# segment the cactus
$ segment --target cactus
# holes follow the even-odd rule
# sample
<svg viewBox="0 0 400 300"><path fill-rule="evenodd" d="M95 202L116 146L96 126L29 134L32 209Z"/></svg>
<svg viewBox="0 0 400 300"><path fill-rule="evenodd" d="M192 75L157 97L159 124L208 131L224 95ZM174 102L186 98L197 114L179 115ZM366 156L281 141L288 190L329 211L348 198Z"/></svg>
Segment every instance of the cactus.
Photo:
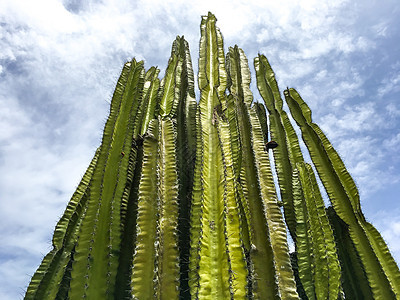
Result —
<svg viewBox="0 0 400 300"><path fill-rule="evenodd" d="M198 82L201 97L196 103L189 45L184 38L178 36L172 45L171 54L163 80L158 79L159 71L155 66L145 70L144 63L134 59L124 65L111 102L110 114L105 126L102 142L55 229L52 249L44 258L29 284L25 299L329 299L395 299L400 297L400 271L379 232L366 220L362 212L357 188L339 156L320 128L312 121L310 109L295 89L286 89L283 93L291 115L299 127L313 162L305 162L295 129L283 107L283 102L274 73L266 57L260 54L254 61L258 89L265 105L254 101L250 86L251 77L246 54L238 46L230 47L225 56L222 35L217 26L215 16L210 13L202 18ZM332 205L326 208L317 183L317 175L326 190ZM286 227L295 244L295 252L289 254ZM277 179L275 184L270 163L270 153L274 157Z"/></svg>

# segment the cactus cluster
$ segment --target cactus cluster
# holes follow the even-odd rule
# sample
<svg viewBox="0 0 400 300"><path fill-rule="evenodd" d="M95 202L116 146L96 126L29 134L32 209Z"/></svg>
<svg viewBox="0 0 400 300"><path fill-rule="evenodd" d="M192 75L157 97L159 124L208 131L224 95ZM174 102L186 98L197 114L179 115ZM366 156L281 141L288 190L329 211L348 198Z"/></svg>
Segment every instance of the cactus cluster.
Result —
<svg viewBox="0 0 400 300"><path fill-rule="evenodd" d="M283 103L273 71L265 56L260 54L254 60L258 90L266 106L253 101L248 61L242 49L231 46L225 56L222 36L216 25L216 17L210 13L202 18L198 80L200 100L195 100L194 77L188 44L183 37L177 37L172 46L171 56L163 80L158 80L159 70L153 67L146 71L143 63L134 59L124 65L112 99L109 117L105 125L102 142L83 178L55 229L52 250L46 255L31 281L24 299L303 299L400 299L400 272L379 232L366 220L362 212L357 188L339 156L319 127L312 121L310 109L294 89L285 89L284 97L310 154L312 164L305 162L294 127L283 107ZM316 175L320 178L332 205L326 208L318 186ZM273 153L281 202L278 197L270 163L269 153ZM289 253L286 229L295 243L295 252Z"/></svg>

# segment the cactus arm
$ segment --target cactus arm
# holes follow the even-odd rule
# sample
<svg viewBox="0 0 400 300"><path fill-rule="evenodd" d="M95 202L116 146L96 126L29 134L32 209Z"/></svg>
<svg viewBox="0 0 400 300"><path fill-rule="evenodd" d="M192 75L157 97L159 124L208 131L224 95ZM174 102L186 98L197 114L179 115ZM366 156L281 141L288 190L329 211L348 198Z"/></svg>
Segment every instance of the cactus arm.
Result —
<svg viewBox="0 0 400 300"><path fill-rule="evenodd" d="M269 114L269 124L271 139L277 142L279 146L272 151L273 153L276 171L278 179L280 190L281 199L283 203L284 214L288 228L293 240L296 240L295 233L295 225L296 227L294 212L293 202L292 195L291 176L288 175L292 173L292 167L289 160L289 155L287 145L279 115L278 112L274 114Z"/></svg>
<svg viewBox="0 0 400 300"><path fill-rule="evenodd" d="M301 163L304 162L304 158L301 151L297 134L295 131L287 114L283 109L280 113L280 115L284 129L286 134L286 138L288 150L289 159L292 165L292 169L297 163Z"/></svg>
<svg viewBox="0 0 400 300"><path fill-rule="evenodd" d="M176 52L182 59L182 70L180 79L179 100L177 108L175 125L176 131L176 152L177 168L179 180L179 218L178 225L180 258L180 297L185 299L190 297L188 281L190 248L190 201L193 185L193 177L195 165L196 147L196 134L195 130L196 122L196 112L197 104L195 99L194 86L194 78L188 42L182 37L178 36L174 43L176 46Z"/></svg>
<svg viewBox="0 0 400 300"><path fill-rule="evenodd" d="M238 179L240 173L242 156L241 158L241 149L240 136L239 129L238 118L236 114L236 110L235 97L231 94L227 96L227 108L226 112L230 130L231 140L230 144L231 144L234 165L235 167L235 173Z"/></svg>
<svg viewBox="0 0 400 300"><path fill-rule="evenodd" d="M324 203L317 184L316 179L310 164L298 163L297 165L301 185L304 192L304 196L310 227L309 233L313 244L314 271L315 293L318 299L337 299L339 293L340 279L340 268L336 252L336 247L332 230L326 215ZM309 255L312 253L307 253L304 255Z"/></svg>
<svg viewBox="0 0 400 300"><path fill-rule="evenodd" d="M43 259L40 265L32 277L26 293L24 299L28 300L35 299L39 299L35 296L40 293L44 293L39 290L40 286L48 272L47 272L50 267L52 262L55 258L57 251L54 247Z"/></svg>
<svg viewBox="0 0 400 300"><path fill-rule="evenodd" d="M79 241L74 258L74 262L73 264L74 270L71 274L71 290L68 295L72 298L74 294L78 298L85 294L87 285L85 286L87 279L85 277L87 270L88 261L86 252L90 245L93 237L92 234L95 223L96 216L98 205L95 197L91 197L88 201L88 207L82 227L79 234ZM105 131L107 131L107 135L103 135L103 142L101 148L99 157L100 165L104 166L106 158L106 152L111 142L111 137L120 108L127 81L132 78L131 63L126 63L121 73L121 75L117 83L115 91L111 102L110 115L105 126ZM98 174L96 180L101 181L101 174ZM95 171L100 168L99 166Z"/></svg>
<svg viewBox="0 0 400 300"><path fill-rule="evenodd" d="M155 297L164 297L168 299L177 299L179 294L179 258L177 228L178 216L178 187L175 150L175 134L172 121L168 118L164 120L159 119L150 121L149 131L144 143L144 154L142 176L139 189L136 248L133 260L132 285L133 296L139 299L154 294Z"/></svg>
<svg viewBox="0 0 400 300"><path fill-rule="evenodd" d="M311 111L305 102L301 98L299 94L294 89L290 89L290 94L298 103L308 123L316 133L322 142L327 155L347 194L350 200L357 218L364 230L385 271L392 276L387 276L392 285L399 295L400 289L396 289L400 284L400 272L387 247L386 244L379 233L370 223L366 222L361 210L358 190L353 180L345 167L343 162L321 129L314 122L312 124Z"/></svg>
<svg viewBox="0 0 400 300"><path fill-rule="evenodd" d="M244 196L243 190L240 181L241 163L242 157L242 153L240 137L239 128L238 118L236 114L236 102L235 98L232 94L227 97L227 117L229 126L230 136L230 149L232 157L234 170L233 170L235 178L236 184L235 183L238 202L239 215L241 220L241 233L243 244L245 248L246 254L248 254L250 250L250 236L248 219L250 216L248 204Z"/></svg>
<svg viewBox="0 0 400 300"><path fill-rule="evenodd" d="M161 83L163 92L160 102L160 115L165 116L169 115L170 113L174 114L173 109L175 106L173 99L175 98L176 89L175 88L175 83L177 75L181 70L182 66L182 62L180 58L174 53L172 53L168 63L168 66L164 77Z"/></svg>
<svg viewBox="0 0 400 300"><path fill-rule="evenodd" d="M260 55L254 59L254 64L256 72L257 86L269 113L269 119L271 140L275 140L279 146L273 150L275 166L278 177L278 181L280 189L281 198L283 203L285 219L290 233L295 241L295 219L292 195L292 175L293 169L289 159L289 155L286 134L282 122L279 109L280 107L279 102L280 96L278 87L275 81L275 76L264 55Z"/></svg>
<svg viewBox="0 0 400 300"><path fill-rule="evenodd" d="M353 207L354 212L357 213L361 212L360 202L359 195L357 188L354 181L349 173L346 168L342 160L327 138L318 125L312 122L311 111L307 104L303 100L300 96L295 89L290 89L289 92L285 90L285 95L292 98L297 102L306 121L322 142L325 152L329 159L335 172L339 178L350 200Z"/></svg>
<svg viewBox="0 0 400 300"><path fill-rule="evenodd" d="M124 99L121 106L121 110L116 123L115 133L112 147L110 151L108 161L104 171L103 186L100 197L102 204L99 211L99 221L98 232L93 244L93 255L94 259L103 257L107 257L110 262L106 265L101 259L97 264L93 264L93 281L97 283L103 279L108 285L106 294L113 298L116 274L118 269L118 264L121 239L121 205L125 205L128 200L129 192L126 185L131 181L133 173L133 163L136 158L136 149L132 148L133 130L132 122L137 113L132 104L140 102L141 92L143 85L143 77L144 73L142 65L138 65L135 69L135 74L132 82L134 85L128 87L133 90L132 100ZM98 292L93 289L93 297L100 297ZM88 292L88 297L91 295L89 287ZM108 202L102 202L103 199Z"/></svg>
<svg viewBox="0 0 400 300"><path fill-rule="evenodd" d="M240 173L241 155L240 134L238 130L238 117L235 108L235 98L245 103L250 106L252 102L253 98L250 88L250 73L247 58L242 50L236 46L234 48L230 47L227 56L227 62L231 85L229 87L230 94L227 98L227 115L231 130L232 140L232 151L234 155L234 161L236 165L236 174L239 175Z"/></svg>
<svg viewBox="0 0 400 300"><path fill-rule="evenodd" d="M229 88L230 94L226 98L226 114L229 124L231 139L231 148L234 166L235 177L239 184L240 179L242 160L242 149L239 126L239 121L236 107L238 102L245 102L250 106L253 98L250 89L250 79L247 59L243 51L236 46L234 48L230 47L226 59L227 68L229 76ZM241 222L244 226L242 226L242 236L247 256L251 246L250 239L251 231L249 231L249 225L250 213L247 199L245 197L242 186L238 184L237 189Z"/></svg>
<svg viewBox="0 0 400 300"><path fill-rule="evenodd" d="M87 200L87 196L94 168L97 162L98 154L98 149L76 190L71 198L63 215L57 223L53 237L53 250L46 255L37 271L35 273L28 287L25 299L50 299L55 297L62 279L66 267L71 258L71 254L77 239L77 233L79 230L81 219L85 212Z"/></svg>
<svg viewBox="0 0 400 300"><path fill-rule="evenodd" d="M328 224L324 209L324 204L316 185L313 190L309 185L314 182L309 180L304 186L306 198L308 205L301 205L301 198L297 200L299 202L296 208L298 217L310 218L308 223L303 221L301 235L303 240L299 241L300 250L298 253L299 265L310 267L308 257L311 253L306 251L313 249L315 254L315 279L310 281L309 275L304 272L308 270L299 269L299 276L305 280L303 285L310 298L317 296L318 299L325 299L329 293L330 297L337 298L340 279L340 269L337 260L336 252L331 229ZM277 166L278 176L278 180L280 174L285 174L304 161L300 148L297 136L286 113L282 108L282 101L274 73L265 56L261 55L255 60L257 75L257 81L260 92L263 97L270 112L270 120L272 136L277 135L285 137L283 145L274 150L275 160ZM292 201L287 201L286 206L284 194L288 197L292 198L292 184L290 184L290 189L287 185L288 181L285 176L282 181L281 189L287 223L297 246L297 238L293 230L298 223L296 219L295 209ZM308 242L308 237L303 233L308 224L312 239ZM321 248L320 242L326 240L326 248ZM312 213L313 217L307 217ZM305 176L300 176L304 180ZM314 283L316 295L314 293ZM318 278L324 276L327 278Z"/></svg>
<svg viewBox="0 0 400 300"><path fill-rule="evenodd" d="M143 160L142 171L139 188L139 195L137 213L137 229L136 246L133 260L133 264L131 284L132 293L134 298L141 299L148 297L155 294L153 283L155 258L156 254L154 244L156 240L157 230L158 195L157 178L157 167L158 145L159 131L158 120L154 119L149 124L148 133L143 143Z"/></svg>
<svg viewBox="0 0 400 300"><path fill-rule="evenodd" d="M296 248L297 256L298 274L302 286L309 300L313 300L316 299L314 283L313 257L312 255L313 251L311 235L309 235L310 229L310 219L308 218L306 202L305 201L302 187L300 181L298 169L294 169L293 174L293 197L296 220Z"/></svg>
<svg viewBox="0 0 400 300"><path fill-rule="evenodd" d="M342 287L347 298L360 300L365 299L374 299L364 270L359 257L352 241L349 235L348 227L337 215L331 206L327 208L327 214L333 229L341 265L342 275Z"/></svg>
<svg viewBox="0 0 400 300"><path fill-rule="evenodd" d="M327 260L326 271L329 273L328 278L328 291L329 299L337 299L339 294L340 288L340 273L341 271L337 253L336 248L333 232L326 214L324 202L320 192L314 172L310 164L305 164L305 169L311 183L310 185L312 192L314 202L310 203L317 212L315 213L318 217L319 225L322 230L322 234L323 240L322 244L325 248L326 262ZM311 208L307 210L311 213Z"/></svg>
<svg viewBox="0 0 400 300"><path fill-rule="evenodd" d="M338 262L332 234L324 209L324 204L316 184L313 188L309 186L315 182L308 180L307 185L303 185L305 192L307 206L297 204L297 215L310 214L310 222L305 222L304 226L310 224L311 244L308 244L307 237L301 231L303 241L299 241L300 245L300 250L298 254L300 265L307 265L309 259L305 257L311 254L303 251L313 249L315 254L315 264L314 280L310 281L308 277L301 268L298 274L305 279L304 287L309 297L313 297L317 296L318 299L325 299L328 295L336 299L339 292L340 272L340 268ZM265 56L259 55L255 62L257 74L257 81L260 92L264 99L270 113L271 133L272 136L277 135L285 137L283 147L274 150L275 159L278 175L278 180L280 174L287 174L280 182L283 203L288 226L296 242L297 240L294 229L297 225L293 202L289 199L293 197L292 185L287 185L289 172L292 169L298 164L303 164L304 160L300 149L297 136L286 113L282 108L283 104L275 77L274 73ZM285 205L285 196L290 197ZM315 296L314 289L310 286L315 284ZM304 181L305 176L300 176ZM326 245L326 247L321 248L321 245ZM315 202L310 202L313 198Z"/></svg>
<svg viewBox="0 0 400 300"><path fill-rule="evenodd" d="M174 91L174 99L172 104L171 111L169 115L176 118L177 116L177 109L180 103L185 101L184 100L182 93L182 91L185 89L182 87L182 83L187 80L186 79L183 73L183 62L185 58L181 55L177 56L179 57L175 72Z"/></svg>
<svg viewBox="0 0 400 300"><path fill-rule="evenodd" d="M137 157L137 150L135 146L134 136L133 133L135 128L140 127L140 122L131 124L135 115L135 111L132 111L133 105L129 106L129 104L125 109L131 108L130 114L123 126L127 129L124 134L120 128L121 133L118 137L117 133L114 141L121 140L123 157L120 160L121 152L116 154L115 156L119 161L119 168L118 172L108 171L106 167L105 172L116 176L116 183L114 188L110 187L109 198L112 194L111 213L109 224L110 235L108 248L109 248L108 256L115 257L114 259L110 260L109 266L107 271L107 275L112 283L108 292L113 295L115 291L115 284L118 267L122 237L122 229L121 224L123 220L123 216L126 212L126 208L128 204L130 192L130 186L133 179L135 164ZM141 88L144 83L139 83L140 77L144 73L139 71L138 73L138 79L136 92L133 101L138 103L141 96ZM143 106L148 103L142 102L138 110L143 110ZM110 162L109 167L114 168L118 165ZM122 114L120 118L125 118ZM115 146L119 148L115 142ZM109 213L105 212L106 216Z"/></svg>
<svg viewBox="0 0 400 300"><path fill-rule="evenodd" d="M382 236L372 224L368 222L363 218L359 218L361 223L372 246L383 268L397 298L400 298L400 272L399 268L389 250L387 245Z"/></svg>
<svg viewBox="0 0 400 300"><path fill-rule="evenodd" d="M243 50L242 49L235 46L235 48L238 54L238 58L240 70L241 84L243 91L243 98L245 103L249 105L253 102L253 96L251 90L250 91L251 76L247 58Z"/></svg>
<svg viewBox="0 0 400 300"><path fill-rule="evenodd" d="M238 118L236 114L236 101L234 96L231 93L227 98L226 105L227 103L227 109L226 111L230 134L230 140L229 144L233 162L235 181L236 182L235 187L237 195L238 203L238 208L240 212L239 216L240 216L242 226L241 227L241 235L244 247L247 255L250 250L250 236L248 219L250 216L248 204L243 192L240 182L241 162L242 158L242 151L240 138Z"/></svg>
<svg viewBox="0 0 400 300"><path fill-rule="evenodd" d="M275 281L275 276L274 265L271 246L269 239L265 239L268 235L267 223L263 209L263 204L260 195L260 190L255 163L253 152L253 142L249 130L251 126L248 109L245 103L237 101L236 105L242 146L242 160L241 167L240 182L243 187L243 191L245 202L249 208L249 214L248 218L251 242L250 257L251 261L252 281L252 291L256 299L275 299L278 291Z"/></svg>
<svg viewBox="0 0 400 300"><path fill-rule="evenodd" d="M183 76L185 77L187 86L186 90L187 92L184 111L185 111L186 130L187 138L187 144L189 155L189 157L195 157L196 149L196 119L197 103L195 98L194 83L194 76L188 42L182 38L183 48L183 52L182 56L184 56L183 65Z"/></svg>
<svg viewBox="0 0 400 300"><path fill-rule="evenodd" d="M218 61L224 56L219 54L218 33L215 25L216 19L210 12L208 17L203 17L201 26L202 38L200 44L199 77L199 84L201 91L201 98L199 104L199 128L201 128L198 147L202 148L201 157L196 157L202 162L200 178L203 188L200 194L201 220L195 218L191 219L193 227L200 226L201 233L199 239L198 251L199 259L191 255L198 273L197 282L191 283L197 287L193 297L203 299L229 299L231 294L230 276L229 272L230 268L226 242L226 222L224 196L224 174L222 150L219 140L218 124L218 116L221 112L220 100L218 96L218 87L220 83L219 72L220 68L219 64L224 64L224 61ZM193 205L197 205L197 193L194 189ZM194 276L196 280L196 272Z"/></svg>
<svg viewBox="0 0 400 300"><path fill-rule="evenodd" d="M264 72L264 80L267 85L268 85L269 89L268 94L272 94L273 95L269 95L269 100L271 104L272 101L272 105L267 106L268 110L272 110L272 107L274 108L279 112L283 111L282 110L283 104L277 82L275 78L275 74L272 69L265 55L259 55L257 59L255 60L259 59L260 63L262 64L262 68Z"/></svg>
<svg viewBox="0 0 400 300"><path fill-rule="evenodd" d="M153 67L147 72L146 77L147 77L144 86L144 90L143 101L148 105L142 105L143 109L145 109L143 116L143 121L141 125L140 135L144 135L148 128L149 123L151 119L155 118L155 111L158 100L158 97L160 85L160 80L158 79L159 69Z"/></svg>
<svg viewBox="0 0 400 300"><path fill-rule="evenodd" d="M233 288L232 292L234 299L246 299L247 293L247 279L248 275L242 238L243 235L242 230L243 227L247 228L247 223L242 223L243 221L240 217L240 201L238 198L237 187L238 183L235 177L232 153L230 141L231 141L229 124L219 119L218 124L220 136L220 142L222 147L225 175L225 196L226 232L229 255L231 269L230 271L231 277L230 281Z"/></svg>
<svg viewBox="0 0 400 300"><path fill-rule="evenodd" d="M204 186L204 190L202 194L202 208L203 212L201 222L202 233L200 241L201 244L199 252L200 258L198 267L200 280L198 299L225 299L230 297L229 270L229 266L228 255L226 251L225 228L224 203L224 178L221 146L219 140L217 127L212 123L216 124L213 106L210 104L216 102L217 96L217 90L207 87L202 90L202 97L200 101L201 120L202 128L203 154L202 179Z"/></svg>
<svg viewBox="0 0 400 300"><path fill-rule="evenodd" d="M187 91L188 95L192 98L195 98L194 76L191 57L189 49L189 43L185 40L183 36L181 38L181 55L185 58L183 59L184 65L183 64L184 71L186 72L187 86L188 84Z"/></svg>
<svg viewBox="0 0 400 300"><path fill-rule="evenodd" d="M144 71L142 62L138 63L134 60L130 64L130 72L128 76L126 86L117 87L115 96L112 101L110 117L106 124L97 166L93 175L93 182L89 199L89 204L86 216L82 223L82 228L76 251L76 258L73 265L70 298L86 296L96 298L113 297L116 272L118 267L118 261L120 238L120 206L127 179L127 169L132 167L129 163L133 133L132 124L137 112L138 105L143 87Z"/></svg>
<svg viewBox="0 0 400 300"><path fill-rule="evenodd" d="M72 265L74 258L75 251L74 248L73 249L70 256L66 266L63 269L63 275L61 281L58 285L58 289L57 293L54 298L53 295L48 299L60 299L65 300L63 299L68 299L68 294L70 287ZM41 298L44 299L46 298Z"/></svg>
<svg viewBox="0 0 400 300"><path fill-rule="evenodd" d="M173 299L179 299L179 257L177 228L178 224L178 177L176 163L175 136L175 130L171 119L161 120L159 118L160 133L158 149L158 181L159 217L157 239L157 250L156 289L156 298Z"/></svg>
<svg viewBox="0 0 400 300"><path fill-rule="evenodd" d="M194 83L194 77L188 42L182 37L181 39L182 51L181 55L183 58L183 67L182 76L185 80L182 80L182 89L187 95L182 95L183 99L180 103L183 103L183 112L179 112L184 115L185 123L185 128L187 140L187 145L189 157L194 157L196 150L196 117L197 103L195 98Z"/></svg>
<svg viewBox="0 0 400 300"><path fill-rule="evenodd" d="M132 95L135 99L131 107L131 113L130 122L128 127L133 129L132 139L129 135L125 142L126 147L131 143L133 147L130 152L126 149L129 154L128 169L123 170L122 173L127 175L122 196L116 195L116 197L121 197L121 202L120 207L116 206L116 218L120 213L120 232L116 234L121 236L121 243L118 268L115 284L116 286L114 295L118 298L127 297L131 294L131 285L130 287L132 261L134 245L136 237L136 229L138 190L139 178L140 180L143 157L142 136L147 129L151 120L155 117L155 111L159 97L159 81L158 77L159 70L152 66L146 73L144 77L144 85L140 80L137 84L137 88L134 95ZM118 190L122 191L122 185ZM116 225L115 232L118 232Z"/></svg>
<svg viewBox="0 0 400 300"><path fill-rule="evenodd" d="M203 158L202 128L200 121L200 111L198 107L196 115L196 157L193 181L192 199L191 203L190 222L190 249L189 272L189 285L192 297L196 298L198 297L199 279L198 266L200 245L200 241L202 233L201 226L201 221L203 212L202 207L202 192L204 188L201 175L202 174Z"/></svg>
<svg viewBox="0 0 400 300"><path fill-rule="evenodd" d="M97 149L95 154L89 166L77 188L70 201L63 215L60 219L56 226L53 238L53 246L58 249L62 247L68 242L75 231L73 219L73 215L81 216L82 209L85 205L86 199L87 201L87 196L94 169L96 165L99 153L99 149Z"/></svg>
<svg viewBox="0 0 400 300"><path fill-rule="evenodd" d="M85 194L84 193L70 218L65 234L62 248L58 252L60 253L59 258L54 264L54 271L51 282L46 288L47 290L46 294L49 300L57 297L55 296L62 292L67 293L69 288L71 279L70 274L74 258L74 254L80 228L81 224L86 212L88 195L90 192L90 182L88 182ZM92 177L93 171L96 165L99 153L99 149L97 149L96 153L87 171L84 176L89 181L89 176ZM38 295L38 299L45 299L45 296Z"/></svg>
<svg viewBox="0 0 400 300"><path fill-rule="evenodd" d="M265 150L264 145L264 136L255 107L249 111L251 123L254 155L258 177L260 181L260 190L267 222L268 226L268 234L272 248L275 271L279 294L282 299L298 299L295 282L292 271L286 235L286 228L283 220L281 211L278 205L275 187L269 162L268 154Z"/></svg>
<svg viewBox="0 0 400 300"><path fill-rule="evenodd" d="M202 16L201 29L200 49L199 66L199 71L198 78L200 91L201 91L208 86L211 87L211 93L214 87L218 87L220 85L219 78L219 70L220 68L219 63L223 64L224 60L220 61L221 57L219 53L217 38L216 18L213 14L209 13L208 16ZM218 98L213 100L210 104L213 108L219 104Z"/></svg>
<svg viewBox="0 0 400 300"><path fill-rule="evenodd" d="M123 228L121 246L121 250L119 260L119 267L116 279L115 295L115 299L123 299L131 297L131 286L132 260L136 242L135 244L137 234L136 227L138 205L139 189L139 185L142 172L143 156L143 145L140 137L135 144L136 149L135 158L136 158L133 176L130 185L128 183L128 188L130 189L129 198L124 208L121 208L122 212L122 220Z"/></svg>
<svg viewBox="0 0 400 300"><path fill-rule="evenodd" d="M32 278L25 296L24 299L28 300L33 299L48 299L46 295L53 279L54 270L53 266L54 264L53 262L60 260L60 256L61 252L57 251L56 249L52 249L43 259L42 262L36 271Z"/></svg>
<svg viewBox="0 0 400 300"><path fill-rule="evenodd" d="M225 59L223 40L223 38L219 28L216 27L215 30L217 44L218 54L218 62L219 62L218 66L219 70L218 71L218 83L217 89L218 99L220 99L221 107L222 111L226 111L226 91L228 79L228 75L226 70Z"/></svg>
<svg viewBox="0 0 400 300"><path fill-rule="evenodd" d="M231 78L231 82L232 84L229 88L231 93L234 94L248 105L251 105L253 101L253 96L250 87L251 78L250 71L248 64L248 60L243 50L235 45L235 47L230 47L227 57L229 61L229 71Z"/></svg>
<svg viewBox="0 0 400 300"><path fill-rule="evenodd" d="M327 267L326 268L327 263L326 250L324 246L324 238L316 210L314 196L310 180L308 174L303 174L306 172L303 164L298 164L299 176L303 192L306 205L306 209L309 221L310 227L309 233L311 237L313 261L313 281L315 289L315 294L317 299L328 299L328 285L329 273ZM311 253L305 254L310 255Z"/></svg>
<svg viewBox="0 0 400 300"><path fill-rule="evenodd" d="M268 122L266 114L266 111L265 106L258 102L254 102L253 106L256 111L257 117L258 117L262 132L263 136L264 143L267 143L268 141Z"/></svg>
<svg viewBox="0 0 400 300"><path fill-rule="evenodd" d="M335 210L341 219L349 225L349 232L363 263L372 290L375 298L390 299L395 298L389 280L397 280L396 275L396 270L393 272L385 273L380 262L366 235L365 230L360 222L360 218L354 213L352 204L333 166L319 137L306 120L312 115L308 112L304 115L299 103L293 97L292 89L290 93L285 93L286 101L293 117L301 129L303 139L310 153L310 155L332 203ZM393 266L392 259L388 262Z"/></svg>

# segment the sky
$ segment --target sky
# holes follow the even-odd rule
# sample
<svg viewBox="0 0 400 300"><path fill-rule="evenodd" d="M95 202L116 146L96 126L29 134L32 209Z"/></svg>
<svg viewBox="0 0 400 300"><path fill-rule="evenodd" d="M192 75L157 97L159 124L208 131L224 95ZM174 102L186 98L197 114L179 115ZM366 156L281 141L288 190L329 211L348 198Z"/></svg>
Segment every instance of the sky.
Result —
<svg viewBox="0 0 400 300"><path fill-rule="evenodd" d="M243 49L248 57L253 78L252 85L255 100L262 102L255 85L253 59L259 53L265 54L271 63L282 91L287 87L295 87L313 111L313 120L321 127L340 154L359 188L363 212L368 220L381 232L397 262L400 263L400 205L398 201L400 190L400 72L400 9L397 0L375 1L348 0L332 1L315 0L247 1L232 0L228 1L152 1L4 0L0 2L0 276L0 299L22 299L30 279L46 253L51 250L51 238L56 224L100 143L112 93L124 62L133 58L144 60L146 69L154 65L161 69L160 78L164 74L173 41L177 35L184 35L189 42L195 71L197 66L201 16L210 11L216 15L224 40L225 49L236 44Z"/></svg>

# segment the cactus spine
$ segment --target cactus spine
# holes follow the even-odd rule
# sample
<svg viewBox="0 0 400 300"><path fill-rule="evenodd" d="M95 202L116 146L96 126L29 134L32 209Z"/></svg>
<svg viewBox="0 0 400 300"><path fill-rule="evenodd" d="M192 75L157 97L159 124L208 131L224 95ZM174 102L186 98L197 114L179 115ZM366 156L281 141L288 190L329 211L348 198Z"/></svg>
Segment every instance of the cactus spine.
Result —
<svg viewBox="0 0 400 300"><path fill-rule="evenodd" d="M400 297L400 272L380 234L365 218L361 210L358 190L339 156L321 130L311 119L311 111L294 89L285 90L284 95L292 116L299 127L315 168L333 205L326 209L312 165L304 160L297 135L288 115L283 109L283 101L272 69L265 56L259 55L254 61L258 89L266 105L254 102L250 86L251 77L247 58L241 48L231 47L225 57L222 35L216 25L216 17L210 13L202 18L198 80L200 100L195 102L194 79L188 43L179 35L174 42L164 78L160 81L157 67L145 70L143 62L131 61L124 65L114 93L101 144L55 229L52 249L45 257L33 277L25 295L26 299L295 299L303 298L314 299L395 299ZM271 138L279 144L272 150L278 181L274 182L267 143ZM295 252L289 254L286 225L295 243ZM282 202L278 201L277 185Z"/></svg>

